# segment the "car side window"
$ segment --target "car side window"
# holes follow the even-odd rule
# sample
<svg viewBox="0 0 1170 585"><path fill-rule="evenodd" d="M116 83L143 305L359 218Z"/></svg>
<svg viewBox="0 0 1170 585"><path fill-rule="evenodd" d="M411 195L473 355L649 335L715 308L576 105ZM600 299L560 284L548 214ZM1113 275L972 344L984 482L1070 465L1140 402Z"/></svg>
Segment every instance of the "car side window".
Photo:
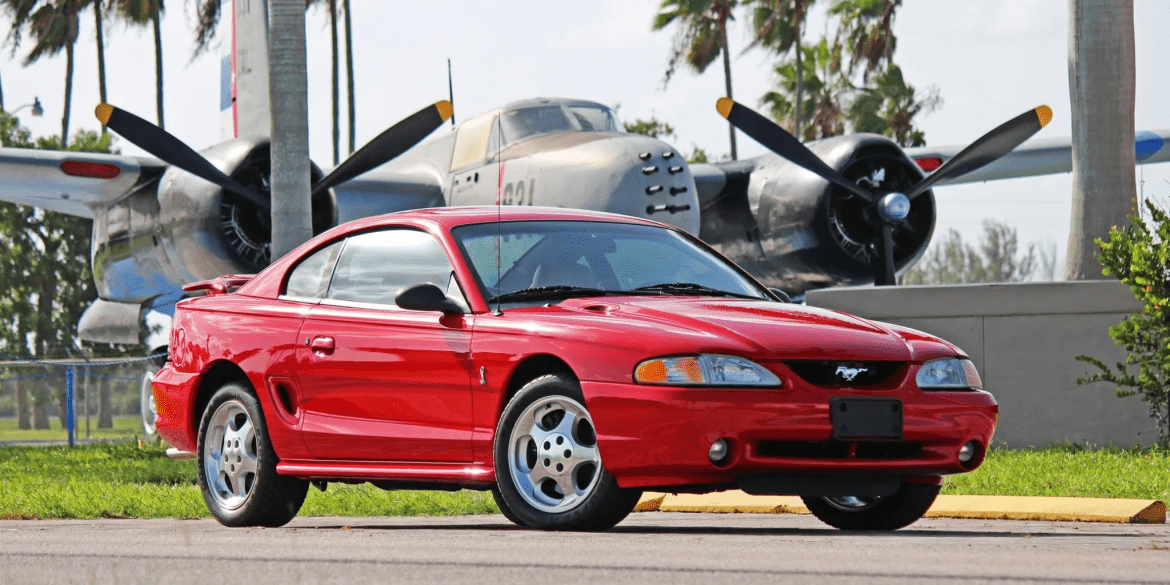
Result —
<svg viewBox="0 0 1170 585"><path fill-rule="evenodd" d="M407 229L392 229L363 233L349 238L338 260L327 297L334 300L393 305L395 297L402 288L417 284L430 283L448 291L453 270L447 255L438 241L428 233Z"/></svg>
<svg viewBox="0 0 1170 585"><path fill-rule="evenodd" d="M301 262L291 272L286 286L285 295L294 297L313 298L324 298L328 290L330 281L337 258L344 242L338 241L316 252Z"/></svg>

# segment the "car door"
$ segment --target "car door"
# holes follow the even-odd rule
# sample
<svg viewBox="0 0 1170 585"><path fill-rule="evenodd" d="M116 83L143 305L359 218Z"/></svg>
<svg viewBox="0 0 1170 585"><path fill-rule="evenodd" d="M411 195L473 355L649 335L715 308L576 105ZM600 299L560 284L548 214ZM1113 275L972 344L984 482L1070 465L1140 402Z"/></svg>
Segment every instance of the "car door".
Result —
<svg viewBox="0 0 1170 585"><path fill-rule="evenodd" d="M470 358L471 316L404 310L394 305L394 296L404 287L430 281L464 302L441 244L427 232L402 228L368 232L349 237L340 252L326 296L307 314L298 337L297 379L302 396L302 430L309 452L317 459L458 462L471 461L471 369Z"/></svg>

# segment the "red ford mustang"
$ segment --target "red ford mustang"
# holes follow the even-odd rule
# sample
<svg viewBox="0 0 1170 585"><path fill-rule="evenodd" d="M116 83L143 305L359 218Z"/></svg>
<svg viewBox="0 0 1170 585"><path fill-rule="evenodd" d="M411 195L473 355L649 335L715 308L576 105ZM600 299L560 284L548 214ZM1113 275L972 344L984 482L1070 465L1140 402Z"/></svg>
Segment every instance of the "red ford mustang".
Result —
<svg viewBox="0 0 1170 585"><path fill-rule="evenodd" d="M545 529L601 530L615 525L633 509L643 491L702 492L738 488L752 494L799 494L816 517L838 528L891 530L911 524L929 509L946 475L978 468L997 424L997 406L965 354L949 343L917 331L789 303L693 237L667 225L607 214L548 209L449 208L392 214L344 224L309 241L255 277L228 276L187 287L207 294L180 303L173 324L169 362L154 379L159 434L178 451L196 455L203 497L213 515L226 526L282 525L296 515L312 482L368 482L387 489L490 489L503 514L519 525Z"/></svg>

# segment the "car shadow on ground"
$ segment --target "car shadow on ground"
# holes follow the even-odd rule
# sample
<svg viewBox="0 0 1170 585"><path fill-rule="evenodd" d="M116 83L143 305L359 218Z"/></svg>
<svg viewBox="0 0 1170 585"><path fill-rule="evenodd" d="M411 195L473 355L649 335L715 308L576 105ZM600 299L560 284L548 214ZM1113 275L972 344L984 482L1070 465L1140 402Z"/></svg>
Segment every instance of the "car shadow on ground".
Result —
<svg viewBox="0 0 1170 585"><path fill-rule="evenodd" d="M827 527L740 527L715 525L695 526L619 525L603 532L579 532L566 531L561 534L626 534L704 536L768 536L787 537L802 536L835 537L878 536L901 538L1010 538L1085 537L1098 539L1104 537L1129 537L1148 538L1153 535L1145 532L1140 533L1093 530L1084 532L1066 531L1055 533L1032 530L1024 525L996 530L966 530L919 528L911 527L894 531L848 531ZM522 531L541 532L535 529L502 523L478 522L439 524L419 522L384 524L332 524L287 526L287 529L333 531L351 530L396 531L411 530L434 531L502 531L515 532Z"/></svg>

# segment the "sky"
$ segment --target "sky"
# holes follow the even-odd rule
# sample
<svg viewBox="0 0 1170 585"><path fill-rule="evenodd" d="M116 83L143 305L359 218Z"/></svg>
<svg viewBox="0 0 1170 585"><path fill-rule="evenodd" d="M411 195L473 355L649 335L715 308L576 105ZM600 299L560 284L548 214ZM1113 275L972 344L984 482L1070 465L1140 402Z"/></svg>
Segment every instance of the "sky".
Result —
<svg viewBox="0 0 1170 585"><path fill-rule="evenodd" d="M426 2L353 1L358 147L406 115L448 96L448 58L452 63L456 120L463 120L514 100L543 96L583 98L618 107L624 121L653 117L671 124L677 132L671 142L686 154L695 146L719 154L729 152L727 124L715 111L715 100L725 94L722 68L716 65L700 76L681 69L665 88L662 81L675 30L650 31L658 0L595 0L587 3L546 0L430 0ZM943 101L941 107L916 119L930 145L965 145L1006 120L1044 103L1052 107L1055 119L1038 137L1071 135L1067 70L1068 36L1067 2L1060 0L906 0L895 18L896 58L908 82L921 90L936 87ZM1069 225L1071 177L1060 175L935 188L939 211L935 237L955 228L969 242L977 242L985 219L1005 222L1017 228L1021 243L1052 242L1062 267ZM194 18L190 2L172 2L163 22L166 129L198 150L218 143L219 46L192 60ZM1165 67L1164 31L1170 28L1170 9L1164 0L1134 0L1137 80L1135 129L1170 129L1170 67ZM151 31L115 24L105 27L109 102L151 120L155 118L154 58ZM0 52L0 75L6 107L11 111L40 97L46 115L32 118L27 108L16 113L35 136L61 132L65 60L63 54L26 67L8 43ZM329 23L324 10L312 9L307 15L311 157L322 167L332 166ZM743 52L750 38L746 25L734 21L729 31L734 98L753 108L774 85L775 57L758 50ZM70 128L99 128L92 111L98 100L94 22L88 11L81 19ZM1170 200L1170 162L1138 167L1139 189L1145 197ZM804 39L814 42L827 32L825 14L814 10ZM741 133L738 138L740 159L763 153L763 148ZM142 154L135 146L115 141L124 154Z"/></svg>

